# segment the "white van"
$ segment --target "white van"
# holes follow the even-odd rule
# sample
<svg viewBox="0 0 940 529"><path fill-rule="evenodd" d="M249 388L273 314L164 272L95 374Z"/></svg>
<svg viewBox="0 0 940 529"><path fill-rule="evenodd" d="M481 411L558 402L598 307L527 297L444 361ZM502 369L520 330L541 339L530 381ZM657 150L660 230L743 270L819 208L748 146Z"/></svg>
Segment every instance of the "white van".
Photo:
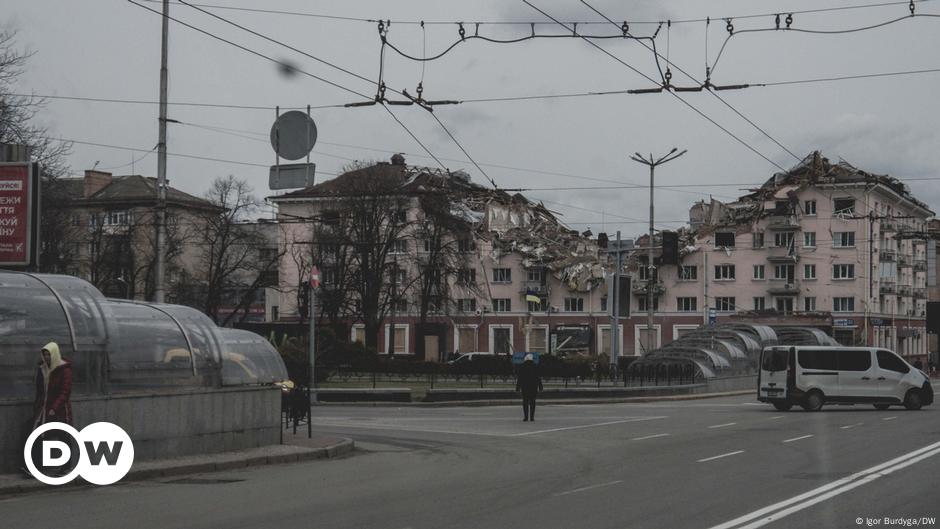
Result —
<svg viewBox="0 0 940 529"><path fill-rule="evenodd" d="M774 346L765 348L762 352L758 380L758 401L772 403L778 410L787 411L796 403L808 411L817 411L826 403L852 404L859 403L872 403L876 409L885 409L892 405L903 405L911 411L933 403L934 393L926 374L910 365L895 353L882 348L826 346Z"/></svg>

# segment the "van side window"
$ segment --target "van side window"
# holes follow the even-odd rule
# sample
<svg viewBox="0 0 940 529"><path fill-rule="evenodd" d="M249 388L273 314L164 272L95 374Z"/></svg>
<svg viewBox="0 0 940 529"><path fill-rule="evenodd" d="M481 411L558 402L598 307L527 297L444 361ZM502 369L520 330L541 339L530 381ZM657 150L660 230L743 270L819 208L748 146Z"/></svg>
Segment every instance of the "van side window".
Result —
<svg viewBox="0 0 940 529"><path fill-rule="evenodd" d="M903 360L902 360L893 353L889 351L882 350L878 350L877 353L878 364L880 368L906 374L910 369Z"/></svg>
<svg viewBox="0 0 940 529"><path fill-rule="evenodd" d="M798 362L801 367L807 369L833 370L834 371L838 369L838 356L836 350L802 350L797 353L799 358Z"/></svg>
<svg viewBox="0 0 940 529"><path fill-rule="evenodd" d="M768 349L763 352L762 367L763 370L773 372L786 370L788 365L788 351L784 349Z"/></svg>
<svg viewBox="0 0 940 529"><path fill-rule="evenodd" d="M871 354L869 350L860 351L856 350L841 350L838 352L839 362L839 369L849 371L866 371L870 369L871 365Z"/></svg>

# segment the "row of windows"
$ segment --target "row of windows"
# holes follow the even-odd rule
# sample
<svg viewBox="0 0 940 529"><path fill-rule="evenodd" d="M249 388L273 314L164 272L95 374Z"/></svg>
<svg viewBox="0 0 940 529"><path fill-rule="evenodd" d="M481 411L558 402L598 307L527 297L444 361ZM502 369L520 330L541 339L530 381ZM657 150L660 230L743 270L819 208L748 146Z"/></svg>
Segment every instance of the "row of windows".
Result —
<svg viewBox="0 0 940 529"><path fill-rule="evenodd" d="M714 297L714 308L718 311L722 311L729 312L744 309L737 306L735 297ZM855 308L854 297L835 297L833 300L833 307L832 312L854 312ZM794 297L780 297L775 299L775 308L779 311L786 312L790 312L794 311ZM803 300L803 311L812 312L817 310L816 297L805 297ZM766 298L762 297L752 297L753 305L753 310L764 310L767 308L766 303ZM676 298L681 308L684 299L690 299L694 301L696 298Z"/></svg>
<svg viewBox="0 0 940 529"><path fill-rule="evenodd" d="M846 248L855 247L855 232L832 232L832 248ZM794 248L794 231L782 231L773 233L773 247ZM732 248L736 246L736 234L732 232L715 232L715 247ZM803 246L807 248L815 248L817 244L816 232L803 232ZM752 248L765 248L765 233L755 231L752 235Z"/></svg>
<svg viewBox="0 0 940 529"><path fill-rule="evenodd" d="M838 280L855 279L855 264L834 264L832 267L832 279ZM784 280L791 282L795 279L795 265L789 264L778 264L773 267L773 279ZM734 280L736 277L736 267L732 264L724 264L720 265L715 265L714 280ZM803 264L803 279L817 279L816 268L816 264ZM765 265L753 265L752 279L761 280L766 279L765 270Z"/></svg>
<svg viewBox="0 0 940 529"><path fill-rule="evenodd" d="M397 239L391 242L389 249L389 253L394 254L404 254L408 252L408 240L404 239ZM466 253L475 251L476 245L472 239L461 239L457 241L457 248L458 252ZM423 252L428 253L440 250L440 246L435 246L434 241L430 240L423 240Z"/></svg>
<svg viewBox="0 0 940 529"><path fill-rule="evenodd" d="M868 350L861 351L822 349L818 350L800 350L798 362L803 369L814 369L838 371L868 371L872 366L871 356ZM876 357L879 368L906 374L910 369L897 355L885 350L877 350Z"/></svg>

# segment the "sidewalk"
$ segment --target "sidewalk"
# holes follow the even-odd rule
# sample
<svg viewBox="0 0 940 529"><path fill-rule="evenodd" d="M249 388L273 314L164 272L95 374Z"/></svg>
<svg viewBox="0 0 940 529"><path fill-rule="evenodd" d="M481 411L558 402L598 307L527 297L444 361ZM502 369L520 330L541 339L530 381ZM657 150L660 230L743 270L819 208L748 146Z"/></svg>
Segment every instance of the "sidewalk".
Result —
<svg viewBox="0 0 940 529"><path fill-rule="evenodd" d="M130 471L121 481L140 481L181 475L230 470L244 467L290 463L336 457L351 452L354 448L353 440L347 438L320 436L315 435L310 440L299 432L296 436L285 429L284 436L284 444L213 454L188 456L135 463ZM47 492L91 486L79 478L67 485L57 487L45 485L37 480L25 477L18 474L0 474L0 496L31 492Z"/></svg>

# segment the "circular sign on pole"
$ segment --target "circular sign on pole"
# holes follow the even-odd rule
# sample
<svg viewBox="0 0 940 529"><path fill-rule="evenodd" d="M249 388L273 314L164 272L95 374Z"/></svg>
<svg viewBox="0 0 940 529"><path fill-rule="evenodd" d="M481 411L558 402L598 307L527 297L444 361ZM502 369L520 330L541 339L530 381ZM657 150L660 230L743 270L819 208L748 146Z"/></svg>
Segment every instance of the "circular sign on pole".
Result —
<svg viewBox="0 0 940 529"><path fill-rule="evenodd" d="M293 110L279 116L273 125L270 134L271 144L274 150L280 157L290 160L297 160L307 156L315 144L317 137L317 128L312 118L303 111Z"/></svg>

